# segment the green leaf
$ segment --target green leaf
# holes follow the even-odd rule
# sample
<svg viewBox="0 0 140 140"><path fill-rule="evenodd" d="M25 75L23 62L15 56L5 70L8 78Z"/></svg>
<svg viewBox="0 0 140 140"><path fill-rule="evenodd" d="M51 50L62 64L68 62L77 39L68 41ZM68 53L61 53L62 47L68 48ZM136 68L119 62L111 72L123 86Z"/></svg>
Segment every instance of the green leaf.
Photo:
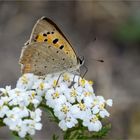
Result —
<svg viewBox="0 0 140 140"><path fill-rule="evenodd" d="M0 119L0 127L2 127L6 125L3 123L3 119Z"/></svg>
<svg viewBox="0 0 140 140"><path fill-rule="evenodd" d="M59 138L60 137L54 134L53 135L52 140L58 140Z"/></svg>
<svg viewBox="0 0 140 140"><path fill-rule="evenodd" d="M17 133L18 132L13 131L12 134L12 140L23 140L23 138L20 138Z"/></svg>
<svg viewBox="0 0 140 140"><path fill-rule="evenodd" d="M32 140L32 137L29 135L28 134L25 138L25 140Z"/></svg>
<svg viewBox="0 0 140 140"><path fill-rule="evenodd" d="M107 135L107 134L110 130L111 128L111 124L108 124L104 126L103 127L99 132L95 132L91 137L92 138L101 138Z"/></svg>
<svg viewBox="0 0 140 140"><path fill-rule="evenodd" d="M54 115L54 113L53 109L47 106L47 105L43 103L39 105L41 106L39 107L42 107L47 113L49 120L53 122L57 122L58 123L59 122L58 118Z"/></svg>
<svg viewBox="0 0 140 140"><path fill-rule="evenodd" d="M24 138L19 137L18 133L15 131L12 132L13 138L13 140L32 140L32 137L30 135L26 135L26 137Z"/></svg>
<svg viewBox="0 0 140 140"><path fill-rule="evenodd" d="M77 127L69 129L68 130L64 132L64 140L84 140L95 139L102 138L107 135L107 134L111 128L111 124L108 124L103 127L99 132L89 132L87 128L82 126L79 124Z"/></svg>

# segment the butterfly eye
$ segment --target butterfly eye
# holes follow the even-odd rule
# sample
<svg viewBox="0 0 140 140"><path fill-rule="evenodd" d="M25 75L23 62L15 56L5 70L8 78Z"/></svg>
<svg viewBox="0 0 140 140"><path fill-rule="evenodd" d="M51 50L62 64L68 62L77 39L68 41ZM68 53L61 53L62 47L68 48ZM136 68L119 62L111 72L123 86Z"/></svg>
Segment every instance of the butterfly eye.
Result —
<svg viewBox="0 0 140 140"><path fill-rule="evenodd" d="M79 60L80 65L83 65L84 63L84 56L82 59L78 58Z"/></svg>
<svg viewBox="0 0 140 140"><path fill-rule="evenodd" d="M80 58L79 61L80 59L80 64L82 64L82 60Z"/></svg>

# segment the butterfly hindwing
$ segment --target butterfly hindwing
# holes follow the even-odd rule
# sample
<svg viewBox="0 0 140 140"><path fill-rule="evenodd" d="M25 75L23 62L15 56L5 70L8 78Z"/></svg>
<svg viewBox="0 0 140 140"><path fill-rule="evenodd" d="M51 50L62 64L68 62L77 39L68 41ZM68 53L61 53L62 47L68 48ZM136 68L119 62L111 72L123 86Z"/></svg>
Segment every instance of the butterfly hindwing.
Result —
<svg viewBox="0 0 140 140"><path fill-rule="evenodd" d="M48 45L44 42L41 42L37 43L32 43L28 45L23 48L20 60L20 62L22 65L22 72L25 73L33 73L37 75L44 75L50 73L55 73L59 72L68 71L71 69L77 69L75 68L77 65L76 60L71 59L61 50L52 46Z"/></svg>

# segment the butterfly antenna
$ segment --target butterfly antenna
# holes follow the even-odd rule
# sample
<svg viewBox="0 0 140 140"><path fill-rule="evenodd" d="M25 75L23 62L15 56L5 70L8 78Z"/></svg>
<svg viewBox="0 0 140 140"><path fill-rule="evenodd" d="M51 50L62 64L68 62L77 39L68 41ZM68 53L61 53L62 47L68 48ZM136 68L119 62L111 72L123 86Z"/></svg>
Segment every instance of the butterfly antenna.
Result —
<svg viewBox="0 0 140 140"><path fill-rule="evenodd" d="M80 77L84 78L88 71L88 69L86 65L83 65L84 69L85 67L85 71L84 74ZM99 62L103 63L105 61L102 59L93 59Z"/></svg>
<svg viewBox="0 0 140 140"><path fill-rule="evenodd" d="M98 39L95 37L94 40L95 41Z"/></svg>
<svg viewBox="0 0 140 140"><path fill-rule="evenodd" d="M105 61L102 59L96 59L98 60L94 59L97 61L103 63Z"/></svg>
<svg viewBox="0 0 140 140"><path fill-rule="evenodd" d="M102 59L91 58L94 60L98 62L104 63L103 62L105 61Z"/></svg>
<svg viewBox="0 0 140 140"><path fill-rule="evenodd" d="M73 85L73 87L75 90L74 85L76 82L74 81L76 76L76 74L74 74L73 80L70 85L69 87L70 89Z"/></svg>

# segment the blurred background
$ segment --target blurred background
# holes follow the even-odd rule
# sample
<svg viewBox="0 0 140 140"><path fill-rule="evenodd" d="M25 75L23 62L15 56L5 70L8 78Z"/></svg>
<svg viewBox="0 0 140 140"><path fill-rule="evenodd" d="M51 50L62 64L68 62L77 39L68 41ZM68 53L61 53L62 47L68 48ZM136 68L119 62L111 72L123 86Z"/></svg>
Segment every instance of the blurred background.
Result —
<svg viewBox="0 0 140 140"><path fill-rule="evenodd" d="M79 56L85 56L85 63L88 68L88 72L85 78L95 82L94 88L97 95L102 95L106 98L112 98L114 102L113 108L109 109L111 113L110 120L112 124L112 128L106 139L140 139L140 65L140 0L102 0L80 1L38 1L40 0L32 1L24 1L20 0L10 1L0 1L0 87L4 87L11 84L14 89L17 79L21 76L20 69L18 62L22 46L29 38L32 28L37 20L42 16L46 16L54 21L60 28L70 41ZM46 119L47 115L44 112L43 123L43 131L37 133L34 137L34 139L49 140L53 133L61 134L61 131L56 124L50 122ZM10 131L6 128L1 128L0 133L0 139L11 139ZM95 59L103 59L105 63L96 62Z"/></svg>

